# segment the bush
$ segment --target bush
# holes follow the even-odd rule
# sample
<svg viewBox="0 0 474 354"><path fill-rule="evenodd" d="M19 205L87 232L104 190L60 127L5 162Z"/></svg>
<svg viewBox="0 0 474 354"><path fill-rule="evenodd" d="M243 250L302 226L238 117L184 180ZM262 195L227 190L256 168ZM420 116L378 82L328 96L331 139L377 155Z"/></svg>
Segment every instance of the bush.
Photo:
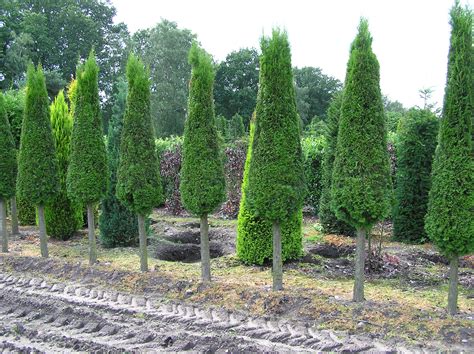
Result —
<svg viewBox="0 0 474 354"><path fill-rule="evenodd" d="M19 222L20 224L25 226L28 225L36 225L36 208L34 204L29 200L27 199L22 199L17 193L17 210Z"/></svg>
<svg viewBox="0 0 474 354"><path fill-rule="evenodd" d="M303 138L301 142L303 154L304 168L307 191L305 202L306 206L310 206L314 211L315 216L319 214L319 205L322 189L322 163L323 155L326 144L326 140L324 136L321 135L317 136L308 136Z"/></svg>

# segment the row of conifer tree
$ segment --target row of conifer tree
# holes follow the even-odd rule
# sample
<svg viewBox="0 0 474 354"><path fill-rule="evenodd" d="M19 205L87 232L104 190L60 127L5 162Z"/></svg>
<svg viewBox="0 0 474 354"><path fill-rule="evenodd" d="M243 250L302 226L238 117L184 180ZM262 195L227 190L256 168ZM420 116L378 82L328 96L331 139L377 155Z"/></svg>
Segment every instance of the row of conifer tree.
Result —
<svg viewBox="0 0 474 354"><path fill-rule="evenodd" d="M0 147L1 155L0 208L2 223L2 252L8 252L8 239L6 231L6 200L16 194L37 206L42 257L48 257L45 208L61 209L64 214L52 216L80 223L82 206L87 207L90 265L97 261L94 213L96 205L104 198L117 198L138 229L142 272L148 270L145 220L154 207L163 202L163 196L150 113L150 84L148 72L139 58L131 54L127 64L127 93L123 123L111 127L108 144L109 154L116 157L108 160L101 125L98 85L98 68L92 51L85 63L78 66L75 83L70 87L71 115L61 92L50 109L41 66L28 68L26 102L18 160L1 96L0 101ZM289 42L285 31L273 30L271 37L262 37L261 46L259 88L256 107L250 130L250 140L245 168L238 224L237 255L249 263L272 259L273 289L283 289L283 261L301 254L302 209L305 190L302 154ZM364 301L365 242L368 230L390 213L392 201L392 187L378 61L372 50L372 40L367 20L361 19L356 37L351 46L343 93L333 101L329 114L330 154L326 154L323 194L320 213L332 216L334 225L343 229L355 229L357 237L353 301ZM451 11L452 30L445 98L434 161L427 210L418 212L426 216L425 230L442 254L449 258L451 269L448 312L456 313L457 291L457 270L459 257L474 250L474 170L472 132L473 107L472 66L472 13L456 4ZM190 213L200 217L202 281L211 281L208 227L208 217L225 199L225 178L213 100L214 71L211 56L194 42L189 54L192 73L189 88L188 115L185 125L180 190L183 204ZM407 223L412 215L401 210L412 201L399 198L395 223ZM422 160L411 170L407 170L398 182L409 190L414 181L411 175L424 166ZM407 134L405 151L421 148ZM427 136L430 146L422 146L428 155L433 153L433 136ZM427 124L437 124L426 114L413 120L426 120ZM58 117L68 117L60 126ZM402 129L411 130L409 124Z"/></svg>

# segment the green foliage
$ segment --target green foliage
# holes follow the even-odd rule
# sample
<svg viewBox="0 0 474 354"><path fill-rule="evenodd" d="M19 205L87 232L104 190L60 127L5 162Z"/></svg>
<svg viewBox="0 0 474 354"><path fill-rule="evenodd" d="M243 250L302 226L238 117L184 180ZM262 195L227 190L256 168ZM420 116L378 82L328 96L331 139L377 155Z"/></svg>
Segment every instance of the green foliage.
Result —
<svg viewBox="0 0 474 354"><path fill-rule="evenodd" d="M173 135L182 135L186 116L186 109L188 93L188 85L190 77L191 67L188 62L188 53L197 35L186 29L179 29L177 23L163 20L153 28L137 31L133 36L132 45L135 53L139 55L150 70L152 92L150 97L151 103L151 116L157 137L165 137Z"/></svg>
<svg viewBox="0 0 474 354"><path fill-rule="evenodd" d="M249 169L254 141L255 128L255 124L251 122L250 131L249 144L246 157L242 185L242 194L238 216L237 238L236 243L236 250L238 258L247 264L255 264L259 265L272 260L272 222L257 216L246 208L246 191L248 187L249 179ZM300 209L281 223L282 243L282 257L283 261L299 258L303 253L302 238L302 210Z"/></svg>
<svg viewBox="0 0 474 354"><path fill-rule="evenodd" d="M93 50L84 65L78 67L76 78L77 83L74 112L74 121L71 140L70 162L68 168L66 181L68 194L72 199L85 205L98 203L106 191L107 179L107 165L100 113L98 85L98 68Z"/></svg>
<svg viewBox="0 0 474 354"><path fill-rule="evenodd" d="M259 67L259 62L257 50L253 48L244 48L228 54L225 60L218 65L216 72L216 78L214 88L214 94L216 106L216 114L228 117L232 117L237 114L242 115L244 122L244 126L248 128L250 118L255 108L258 87Z"/></svg>
<svg viewBox="0 0 474 354"><path fill-rule="evenodd" d="M120 158L117 177L116 195L121 202L136 214L147 216L151 211L153 207L162 203L164 198L160 179L158 162L156 154L153 129L150 113L150 84L147 73L142 62L131 53L127 65L128 93L120 147Z"/></svg>
<svg viewBox="0 0 474 354"><path fill-rule="evenodd" d="M17 210L19 222L22 225L36 225L36 209L35 205L31 203L31 201L27 199L23 199L17 195L16 201L17 203Z"/></svg>
<svg viewBox="0 0 474 354"><path fill-rule="evenodd" d="M105 247L130 246L135 246L138 242L138 225L136 215L125 207L116 196L117 173L120 156L120 142L123 126L123 116L126 108L127 88L127 83L124 78L120 78L117 84L117 91L114 97L114 105L112 109L112 114L107 137L107 156L109 176L109 181L107 189L107 194L101 202L101 212L99 218L100 238L101 244Z"/></svg>
<svg viewBox="0 0 474 354"><path fill-rule="evenodd" d="M60 192L46 205L45 212L45 216L47 232L51 237L66 240L72 236L76 230L82 226L82 205L73 202L67 195L66 184L66 178L70 152L70 143L73 124L73 118L69 113L67 104L64 97L63 91L60 91L54 102L50 105L51 119L51 125L53 133L57 162L58 160L60 187Z"/></svg>
<svg viewBox="0 0 474 354"><path fill-rule="evenodd" d="M232 118L231 122L232 132L232 137L234 141L241 138L245 135L245 129L242 116L238 114L235 114Z"/></svg>
<svg viewBox="0 0 474 354"><path fill-rule="evenodd" d="M388 134L397 132L399 122L402 118L403 117L403 113L397 112L387 112L386 114L387 118L386 122Z"/></svg>
<svg viewBox="0 0 474 354"><path fill-rule="evenodd" d="M396 199L393 218L393 236L397 240L415 243L423 243L428 239L424 229L424 219L427 209L428 195L431 183L431 172L432 162L437 140L438 120L436 116L428 110L411 109L402 120L399 126L397 150L398 154L397 163L397 187L395 195Z"/></svg>
<svg viewBox="0 0 474 354"><path fill-rule="evenodd" d="M192 66L188 107L188 117L186 121L183 148L183 159L181 173L181 183L180 188L182 200L186 209L196 215L201 216L211 213L225 200L225 183L222 153L219 144L218 134L215 124L213 96L214 74L211 56L194 43L189 53L189 61Z"/></svg>
<svg viewBox="0 0 474 354"><path fill-rule="evenodd" d="M448 71L443 110L438 139L438 143L432 169L432 185L429 195L428 210L425 222L425 228L429 236L443 254L448 258L452 258L472 253L474 249L474 164L472 134L472 123L474 107L472 60L472 12L462 8L457 1L451 11L451 24L452 28L448 62Z"/></svg>
<svg viewBox="0 0 474 354"><path fill-rule="evenodd" d="M302 208L305 191L303 161L300 141L299 120L296 108L290 49L286 33L275 29L271 38L265 38L261 39L262 55L260 61L260 80L256 111L256 124L251 161L249 167L249 180L245 190L246 198L246 208L254 214L271 222L277 221L281 222L288 219Z"/></svg>
<svg viewBox="0 0 474 354"><path fill-rule="evenodd" d="M319 204L322 188L322 168L321 168L324 150L326 149L326 141L325 136L321 135L317 136L310 136L304 137L301 141L303 155L305 179L307 191L305 200L305 204L312 207L315 215L319 215Z"/></svg>
<svg viewBox="0 0 474 354"><path fill-rule="evenodd" d="M352 45L343 97L332 180L332 199L333 207L337 217L357 228L368 229L378 221L386 217L390 209L391 181L383 105L379 82L379 65L376 57L371 48L372 39L368 29L368 22L362 18L359 28L359 32Z"/></svg>
<svg viewBox="0 0 474 354"><path fill-rule="evenodd" d="M18 160L18 171L17 190L21 200L27 199L35 205L45 205L59 191L58 168L57 164L49 114L49 105L44 76L40 65L36 71L31 64L28 69L27 80L26 103L21 135L20 150Z"/></svg>
<svg viewBox="0 0 474 354"><path fill-rule="evenodd" d="M8 119L10 124L11 130L14 140L16 149L19 149L20 146L21 128L24 114L26 90L24 89L15 90L7 90L4 94L5 104L5 108Z"/></svg>
<svg viewBox="0 0 474 354"><path fill-rule="evenodd" d="M0 92L0 199L6 200L14 196L15 192L17 169L16 151L13 137L11 133L10 127L5 108L5 100L3 94Z"/></svg>
<svg viewBox="0 0 474 354"><path fill-rule="evenodd" d="M341 234L351 236L354 234L353 228L345 222L337 218L331 206L331 191L332 177L338 133L342 101L342 93L336 94L328 109L327 118L326 145L323 154L323 159L321 165L321 182L322 186L321 195L319 203L319 216L323 231L328 234Z"/></svg>

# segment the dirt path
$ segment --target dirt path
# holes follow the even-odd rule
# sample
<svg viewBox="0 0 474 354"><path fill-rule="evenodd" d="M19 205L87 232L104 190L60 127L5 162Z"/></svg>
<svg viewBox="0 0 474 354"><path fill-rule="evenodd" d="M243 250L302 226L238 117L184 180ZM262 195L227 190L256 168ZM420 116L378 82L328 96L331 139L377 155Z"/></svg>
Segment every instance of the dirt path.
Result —
<svg viewBox="0 0 474 354"><path fill-rule="evenodd" d="M335 332L313 330L301 323L248 317L217 309L208 309L176 303L166 303L162 299L145 297L101 289L87 288L79 284L47 282L43 279L0 273L0 350L19 350L49 352L78 351L178 351L187 350L200 351L291 352L337 351L356 352L369 350L381 352L408 348L396 348L359 336L340 336Z"/></svg>

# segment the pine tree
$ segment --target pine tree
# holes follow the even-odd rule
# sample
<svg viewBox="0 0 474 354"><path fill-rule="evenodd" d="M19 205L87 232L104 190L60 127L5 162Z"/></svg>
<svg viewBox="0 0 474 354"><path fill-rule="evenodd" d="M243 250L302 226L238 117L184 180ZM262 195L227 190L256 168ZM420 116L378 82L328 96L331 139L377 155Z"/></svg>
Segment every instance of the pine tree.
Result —
<svg viewBox="0 0 474 354"><path fill-rule="evenodd" d="M127 92L127 81L122 77L117 83L117 91L114 97L114 104L112 108L112 115L108 130L107 141L107 155L109 175L109 181L105 198L101 201L101 213L99 218L100 238L102 245L106 247L129 246L134 246L138 244L138 229L137 218L133 212L129 210L120 202L116 196L117 173L120 155L120 142L123 126L123 118L126 106Z"/></svg>
<svg viewBox="0 0 474 354"><path fill-rule="evenodd" d="M30 200L37 208L39 225L41 254L44 258L48 256L47 238L44 211L45 205L58 193L59 189L58 169L50 120L48 98L43 71L39 64L37 70L30 64L27 73L27 85L26 102L21 133L20 149L18 159L18 166L17 189L20 200Z"/></svg>
<svg viewBox="0 0 474 354"><path fill-rule="evenodd" d="M303 163L300 141L300 131L292 69L290 48L286 32L274 30L271 38L262 37L261 44L262 54L260 60L260 67L259 90L256 109L256 124L248 177L248 185L245 191L246 197L246 206L250 212L272 223L273 243L273 290L281 290L283 286L282 251L281 228L283 221L287 220L302 207L305 191Z"/></svg>
<svg viewBox="0 0 474 354"><path fill-rule="evenodd" d="M448 60L448 70L443 109L436 151L432 169L432 185L429 195L428 210L425 222L425 228L429 236L441 253L450 260L449 290L448 301L448 312L454 315L457 311L457 291L459 257L474 252L474 160L472 136L472 120L474 109L473 95L472 50L472 12L468 9L463 9L457 1L450 13L452 30Z"/></svg>
<svg viewBox="0 0 474 354"><path fill-rule="evenodd" d="M79 66L76 74L77 86L76 97L73 101L75 105L74 110L74 121L71 140L70 162L68 168L66 182L68 195L76 202L87 205L89 246L89 265L97 262L97 256L95 236L94 205L99 202L106 190L107 180L107 165L100 113L98 85L98 67L92 50L84 65Z"/></svg>
<svg viewBox="0 0 474 354"><path fill-rule="evenodd" d="M337 142L337 138L339 127L339 121L342 102L342 92L336 95L328 108L327 117L326 146L323 154L322 169L322 189L319 204L319 218L324 232L328 234L340 234L348 236L354 236L354 231L353 227L343 221L338 219L331 207L331 188L333 167Z"/></svg>
<svg viewBox="0 0 474 354"><path fill-rule="evenodd" d="M17 170L17 165L15 145L11 131L5 108L5 100L3 94L0 92L0 222L2 242L2 252L8 252L8 236L6 220L7 200L15 195L15 189Z"/></svg>
<svg viewBox="0 0 474 354"><path fill-rule="evenodd" d="M69 239L82 224L82 206L72 201L67 195L66 182L67 169L69 162L71 136L73 124L73 118L69 113L67 104L62 89L50 107L51 122L59 171L60 190L46 206L45 210L46 228L48 235L54 238L65 240Z"/></svg>
<svg viewBox="0 0 474 354"><path fill-rule="evenodd" d="M242 187L242 195L239 208L237 234L236 249L238 258L246 264L253 264L262 265L267 261L272 260L272 222L264 219L253 214L246 208L246 191L248 187L248 176L253 146L255 127L255 119L253 119L250 124L249 146L247 152L245 163ZM303 253L302 236L302 209L299 209L281 223L282 245L282 262L300 257Z"/></svg>
<svg viewBox="0 0 474 354"><path fill-rule="evenodd" d="M380 79L378 61L371 48L372 38L369 32L367 20L361 19L357 35L352 45L343 97L333 172L331 189L333 208L337 217L351 225L357 230L357 243L353 300L359 302L364 300L365 239L368 230L377 222L386 217L390 209L391 193L390 169L382 97L379 84Z"/></svg>
<svg viewBox="0 0 474 354"><path fill-rule="evenodd" d="M151 212L153 207L162 203L164 199L155 148L154 135L150 112L150 87L149 74L145 69L143 63L135 56L131 54L128 60L127 67L128 93L120 147L120 159L117 176L116 194L123 204L138 216L138 223L141 271L148 271L147 250L147 240L145 226L145 219Z"/></svg>
<svg viewBox="0 0 474 354"><path fill-rule="evenodd" d="M421 243L426 242L427 236L424 230L424 218L427 210L428 194L431 184L431 168L436 145L438 129L438 119L430 110L412 109L401 119L398 129L396 187L396 198L393 215L393 235L396 240L412 243Z"/></svg>
<svg viewBox="0 0 474 354"><path fill-rule="evenodd" d="M183 204L188 211L200 217L202 282L207 282L211 281L208 223L208 214L214 211L225 199L225 182L223 160L219 145L219 140L215 122L213 92L214 79L215 75L211 58L208 54L194 42L189 53L189 61L192 67L188 104L188 116L185 123L183 149L180 190Z"/></svg>

